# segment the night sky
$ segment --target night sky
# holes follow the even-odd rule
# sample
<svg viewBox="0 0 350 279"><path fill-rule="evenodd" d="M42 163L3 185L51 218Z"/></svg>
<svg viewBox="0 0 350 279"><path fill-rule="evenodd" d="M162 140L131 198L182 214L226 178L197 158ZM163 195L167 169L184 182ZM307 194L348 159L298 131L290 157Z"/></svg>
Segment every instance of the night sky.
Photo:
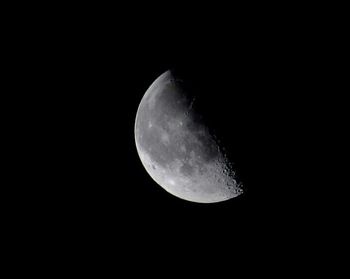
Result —
<svg viewBox="0 0 350 279"><path fill-rule="evenodd" d="M24 40L28 46L20 61L26 65L22 70L33 74L25 83L36 93L22 98L23 105L31 101L33 118L22 120L30 126L26 134L32 141L28 162L36 171L28 171L28 177L34 179L37 186L21 190L24 201L30 196L30 210L21 212L27 230L41 228L38 239L45 239L60 251L73 251L82 258L98 254L111 261L120 256L127 262L139 257L148 258L154 253L166 262L170 255L180 254L175 265L196 261L191 257L204 256L208 262L216 260L225 267L235 267L235 263L244 270L252 263L263 262L268 250L275 255L274 261L281 265L287 264L278 255L301 248L301 239L306 239L312 248L318 246L311 229L313 224L326 216L326 210L320 208L321 195L315 177L319 177L311 160L318 156L319 148L311 133L320 127L310 108L315 108L316 92L311 89L313 84L321 81L312 69L320 63L308 32L295 32L296 25L280 25L275 23L233 19L226 15L214 24L206 19L204 24L174 22L175 18L160 17L152 24L144 25L141 19L136 25L113 16L82 16L62 24L55 22L44 27L39 21L37 28ZM147 89L157 77L170 68L182 73L201 95L202 105L207 108L206 115L219 132L240 177L247 190L242 196L217 204L201 204L185 201L169 194L154 182L145 170L137 154L134 137L134 123L138 106Z"/></svg>
<svg viewBox="0 0 350 279"><path fill-rule="evenodd" d="M252 44L226 41L219 44L215 43L195 42L187 49L181 39L169 47L169 41L159 41L151 36L146 36L120 47L119 42L100 33L95 33L101 39L85 46L85 37L56 57L59 69L49 82L56 85L50 97L59 129L53 132L55 147L53 152L58 158L53 170L57 190L49 190L53 201L47 200L53 210L55 218L60 218L63 230L71 228L84 238L86 230L90 239L95 234L104 241L116 238L154 249L166 245L198 245L198 249L205 249L207 245L215 247L222 241L235 247L245 247L247 243L265 245L265 237L272 239L276 228L283 230L289 214L298 210L289 206L294 197L289 195L294 193L295 170L290 169L292 162L284 157L293 154L293 146L289 144L295 135L289 130L293 97L289 88L282 96L281 87L290 79L281 73L280 59L271 58L272 50L261 56L262 50L255 52ZM136 151L134 136L134 123L137 109L143 95L152 82L165 71L174 68L182 72L201 93L203 104L207 106L207 116L219 131L241 178L248 190L243 196L217 204L196 204L179 199L167 193L152 180L143 167Z"/></svg>

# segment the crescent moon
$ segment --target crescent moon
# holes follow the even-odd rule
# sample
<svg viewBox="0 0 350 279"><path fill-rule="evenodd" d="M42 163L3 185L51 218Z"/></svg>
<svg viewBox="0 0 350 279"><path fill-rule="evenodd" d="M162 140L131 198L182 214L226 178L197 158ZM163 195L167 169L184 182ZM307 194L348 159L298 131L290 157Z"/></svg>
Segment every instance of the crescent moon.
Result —
<svg viewBox="0 0 350 279"><path fill-rule="evenodd" d="M201 203L212 203L224 201L238 196L243 193L243 185L237 182L237 178L230 161L229 162L215 136L211 134L201 117L193 108L196 99L189 94L183 89L181 80L176 79L171 71L167 71L157 78L148 89L140 102L136 116L135 125L135 141L138 154L144 167L153 180L169 193L184 200Z"/></svg>

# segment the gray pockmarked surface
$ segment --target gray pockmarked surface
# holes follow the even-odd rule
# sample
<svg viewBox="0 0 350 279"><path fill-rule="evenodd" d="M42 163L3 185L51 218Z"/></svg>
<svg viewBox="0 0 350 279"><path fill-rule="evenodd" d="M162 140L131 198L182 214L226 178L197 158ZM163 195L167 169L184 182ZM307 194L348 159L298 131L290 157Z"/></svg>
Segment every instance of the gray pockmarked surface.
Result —
<svg viewBox="0 0 350 279"><path fill-rule="evenodd" d="M236 176L231 164L226 157L215 136L211 134L198 113L193 109L194 97L190 97L183 89L180 81L175 78L169 70L154 81L147 91L142 99L137 112L135 126L135 139L137 150L143 165L151 177L168 192L180 198L190 201L204 203L218 202L230 199L243 193L243 186L237 182Z"/></svg>

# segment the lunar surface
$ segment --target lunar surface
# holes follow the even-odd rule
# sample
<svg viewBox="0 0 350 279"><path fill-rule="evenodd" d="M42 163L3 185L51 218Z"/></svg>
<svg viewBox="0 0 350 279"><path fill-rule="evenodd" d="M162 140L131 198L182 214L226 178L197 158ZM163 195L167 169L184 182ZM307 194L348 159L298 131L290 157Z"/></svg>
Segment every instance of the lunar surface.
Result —
<svg viewBox="0 0 350 279"><path fill-rule="evenodd" d="M237 182L237 178L231 163L227 158L217 139L209 130L193 107L196 99L183 89L182 81L175 78L171 71L167 71L154 81L145 94L142 99L137 112L135 124L135 140L138 153L143 165L150 176L162 187L168 192L184 200L201 203L215 203L233 198L243 193L242 184Z"/></svg>

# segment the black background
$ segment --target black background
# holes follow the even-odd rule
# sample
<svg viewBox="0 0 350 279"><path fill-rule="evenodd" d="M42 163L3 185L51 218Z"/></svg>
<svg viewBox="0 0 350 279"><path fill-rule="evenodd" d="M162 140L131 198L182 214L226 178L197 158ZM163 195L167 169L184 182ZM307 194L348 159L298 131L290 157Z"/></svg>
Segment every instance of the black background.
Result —
<svg viewBox="0 0 350 279"><path fill-rule="evenodd" d="M241 270L248 273L253 266L265 270L272 264L283 269L290 265L289 255L296 251L298 265L309 265L308 252L321 250L319 232L328 228L321 220L326 220L333 196L323 203L319 170L315 162L322 157L318 139L320 127L324 122L320 115L325 99L319 89L326 90L328 85L322 73L327 62L320 47L326 27L283 12L269 16L259 12L258 7L240 12L230 9L194 11L188 7L167 13L148 14L140 9L124 15L118 8L70 7L59 13L55 9L30 19L30 24L20 23L16 35L19 42L13 43L14 65L25 77L18 86L27 90L17 98L20 105L25 107L28 117L21 118L22 136L18 144L24 158L20 163L29 168L20 178L30 182L28 187L18 187L18 194L24 205L17 208L21 232L26 231L23 244L31 246L28 250L50 255L54 250L58 258L63 258L73 266L91 261L121 268L124 263L145 264L152 270L152 265L168 265L173 267L191 266L203 271L208 264L220 270ZM247 191L238 198L215 204L198 204L185 201L168 194L149 177L138 158L134 138L134 123L138 106L146 90L155 79L168 69L177 69L187 76L200 93L209 118L221 134Z"/></svg>

